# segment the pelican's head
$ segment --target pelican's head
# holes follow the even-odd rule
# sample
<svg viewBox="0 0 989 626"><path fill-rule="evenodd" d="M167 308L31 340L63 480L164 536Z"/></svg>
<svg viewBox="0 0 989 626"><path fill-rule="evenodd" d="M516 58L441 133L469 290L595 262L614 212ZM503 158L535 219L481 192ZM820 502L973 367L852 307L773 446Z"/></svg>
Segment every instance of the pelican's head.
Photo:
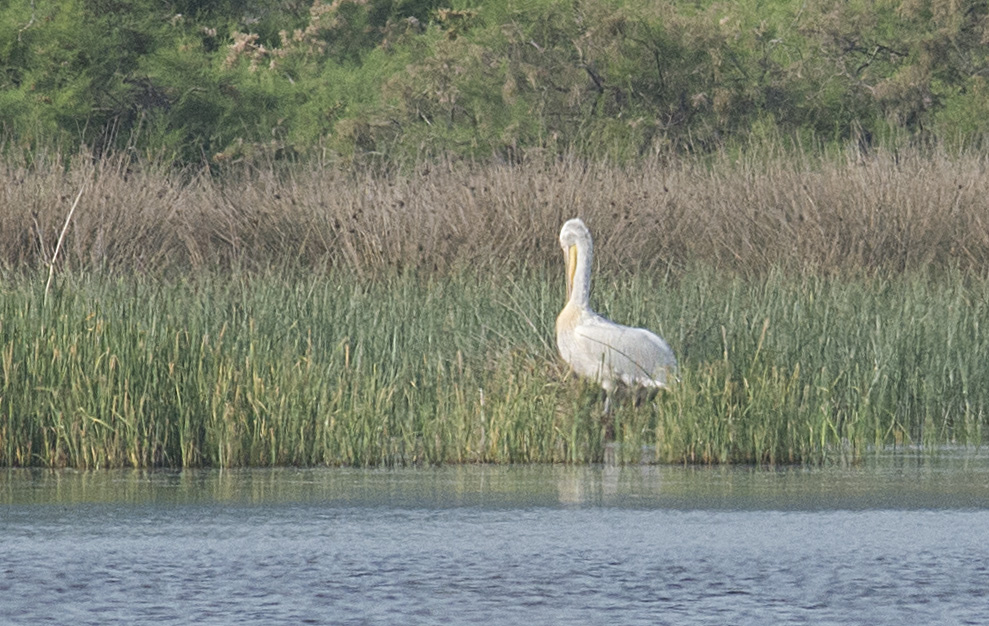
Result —
<svg viewBox="0 0 989 626"><path fill-rule="evenodd" d="M559 236L560 244L565 256L566 274L567 299L570 300L573 290L579 257L586 257L581 260L589 267L590 258L592 247L592 240L590 232L582 220L578 218L573 218L564 223Z"/></svg>

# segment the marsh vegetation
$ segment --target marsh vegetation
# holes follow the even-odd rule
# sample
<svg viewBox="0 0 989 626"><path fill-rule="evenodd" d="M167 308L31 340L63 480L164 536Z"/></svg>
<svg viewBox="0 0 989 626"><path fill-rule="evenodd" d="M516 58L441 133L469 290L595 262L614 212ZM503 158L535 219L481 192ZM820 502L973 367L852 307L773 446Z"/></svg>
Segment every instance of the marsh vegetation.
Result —
<svg viewBox="0 0 989 626"><path fill-rule="evenodd" d="M989 412L989 297L986 159L978 153L887 151L828 154L767 146L744 153L648 160L631 167L566 157L524 167L453 160L387 170L252 166L222 177L118 157L5 160L0 169L0 465L114 467L597 461L605 455L599 391L569 375L554 351L552 324L563 300L562 266L556 236L563 219L580 214L595 232L597 248L593 302L599 311L621 322L653 328L668 340L681 362L681 384L647 402L621 401L614 410L614 434L621 462L792 463L851 462L887 445L981 444ZM82 195L54 259L68 211L80 190Z"/></svg>

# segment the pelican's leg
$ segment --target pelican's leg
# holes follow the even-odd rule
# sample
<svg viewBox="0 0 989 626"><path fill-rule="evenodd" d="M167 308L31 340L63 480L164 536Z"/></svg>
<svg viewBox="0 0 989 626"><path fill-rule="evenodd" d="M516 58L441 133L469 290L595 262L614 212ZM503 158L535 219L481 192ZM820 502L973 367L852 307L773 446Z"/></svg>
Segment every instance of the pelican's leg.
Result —
<svg viewBox="0 0 989 626"><path fill-rule="evenodd" d="M602 416L601 423L603 427L604 440L606 443L614 440L614 417L611 410L611 402L614 391L608 390L605 394L604 412Z"/></svg>
<svg viewBox="0 0 989 626"><path fill-rule="evenodd" d="M612 396L617 393L618 389L617 385L612 381L606 378L600 383L605 395L604 408L604 417L610 416Z"/></svg>

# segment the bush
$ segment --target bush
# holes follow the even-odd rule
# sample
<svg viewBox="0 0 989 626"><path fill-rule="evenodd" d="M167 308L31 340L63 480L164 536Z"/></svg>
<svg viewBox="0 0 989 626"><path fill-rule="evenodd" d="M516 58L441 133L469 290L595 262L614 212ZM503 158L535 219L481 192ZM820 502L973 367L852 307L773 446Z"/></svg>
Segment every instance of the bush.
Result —
<svg viewBox="0 0 989 626"><path fill-rule="evenodd" d="M346 160L404 159L447 153L512 161L531 155L574 151L624 160L668 149L708 152L748 142L754 130L763 136L797 136L825 142L859 141L864 147L877 137L902 133L931 142L985 133L985 70L989 66L987 6L973 1L919 0L910 3L858 2L702 3L537 0L521 7L506 0L451 7L439 0L345 0L298 2L215 0L205 3L180 2L167 11L151 0L39 1L0 7L0 124L10 145L30 148L53 144L88 145L96 154L124 147L185 163L329 156Z"/></svg>

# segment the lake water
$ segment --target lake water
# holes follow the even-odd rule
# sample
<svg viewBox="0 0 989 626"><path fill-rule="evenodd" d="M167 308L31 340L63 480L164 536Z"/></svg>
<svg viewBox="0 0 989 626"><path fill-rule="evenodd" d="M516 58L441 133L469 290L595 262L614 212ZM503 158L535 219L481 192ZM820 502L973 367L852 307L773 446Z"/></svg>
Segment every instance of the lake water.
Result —
<svg viewBox="0 0 989 626"><path fill-rule="evenodd" d="M128 471L95 472L0 470L0 624L652 624L989 624L989 455L950 449L933 458L913 452L880 455L860 467L772 470L749 468L482 466L388 470L318 469L160 472Z"/></svg>

